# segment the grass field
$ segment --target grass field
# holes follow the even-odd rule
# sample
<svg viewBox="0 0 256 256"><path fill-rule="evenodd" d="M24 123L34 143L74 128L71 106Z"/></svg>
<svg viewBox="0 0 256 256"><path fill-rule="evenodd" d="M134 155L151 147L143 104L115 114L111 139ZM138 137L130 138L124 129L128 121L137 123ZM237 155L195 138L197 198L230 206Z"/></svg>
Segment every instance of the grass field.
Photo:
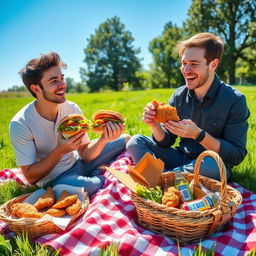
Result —
<svg viewBox="0 0 256 256"><path fill-rule="evenodd" d="M121 112L126 118L126 132L132 135L139 133L146 135L151 135L151 129L141 121L142 113L146 103L154 99L161 101L167 102L173 90L169 89L154 89L156 90L116 92L110 92L87 94L79 94L67 95L67 99L76 102L81 108L87 118L91 117L92 113L100 109L109 109ZM255 137L256 131L256 87L250 86L239 86L238 89L246 95L247 101L251 114L249 120L249 126L247 147L248 153L244 161L238 166L233 169L233 181L238 182L239 184L256 193L256 161L255 157L256 153L256 141ZM9 122L16 112L34 99L31 97L9 97L0 97L1 120L0 133L0 169L16 167L16 164L13 150L10 141L8 131ZM89 135L92 140L98 136L90 132Z"/></svg>
<svg viewBox="0 0 256 256"><path fill-rule="evenodd" d="M156 100L167 102L173 90L167 89L160 89L156 90L121 92L115 92L87 94L81 94L67 95L67 99L76 102L81 108L87 118L91 117L92 113L100 109L111 109L121 112L126 118L126 132L132 135L139 133L150 136L151 132L150 128L141 121L142 113L146 103L155 98ZM251 115L249 119L248 144L247 145L248 153L244 161L238 166L233 169L233 180L248 189L256 193L256 161L254 157L256 153L256 141L254 137L256 133L256 87L236 87L246 95L247 100ZM11 94L0 94L1 123L0 128L0 169L16 167L14 153L10 141L8 131L9 122L16 112L34 99L31 97L18 97L21 95ZM54 255L59 255L57 251L53 254L48 252L44 246L30 242L26 237L17 237L10 241L4 239L0 234L0 255L14 255L14 250L17 256L22 255L39 255L43 256ZM0 187L0 199L1 203L15 196L29 191L19 191L16 183L11 183ZM192 255L214 255L213 250L202 251L200 244ZM114 249L108 248L101 255L113 255ZM98 136L90 132L89 135L92 140ZM255 256L256 251L252 250L248 255Z"/></svg>

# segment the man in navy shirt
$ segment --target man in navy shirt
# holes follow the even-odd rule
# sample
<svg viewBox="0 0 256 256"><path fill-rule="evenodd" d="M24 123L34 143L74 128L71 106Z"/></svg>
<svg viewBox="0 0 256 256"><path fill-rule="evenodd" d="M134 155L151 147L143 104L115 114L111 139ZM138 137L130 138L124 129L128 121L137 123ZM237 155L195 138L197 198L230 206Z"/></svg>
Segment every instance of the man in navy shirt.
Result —
<svg viewBox="0 0 256 256"><path fill-rule="evenodd" d="M185 79L186 85L179 87L170 98L169 105L176 107L180 120L179 122L171 121L161 124L154 120L156 112L154 106L149 102L144 109L143 121L152 128L152 138L141 135L134 135L127 145L127 149L136 164L143 156L147 152L164 161L166 170L179 170L193 173L195 162L199 154L205 150L211 150L217 152L224 162L227 170L227 178L231 178L231 167L240 164L246 155L246 141L248 126L248 118L250 114L247 106L245 97L241 92L219 80L215 72L220 63L224 47L222 40L213 34L209 33L200 33L180 43L177 47L178 52L181 58L181 71ZM214 159L210 157L205 157L201 165L200 174L215 179L220 179L218 167ZM177 137L181 138L177 147L171 147L175 142Z"/></svg>

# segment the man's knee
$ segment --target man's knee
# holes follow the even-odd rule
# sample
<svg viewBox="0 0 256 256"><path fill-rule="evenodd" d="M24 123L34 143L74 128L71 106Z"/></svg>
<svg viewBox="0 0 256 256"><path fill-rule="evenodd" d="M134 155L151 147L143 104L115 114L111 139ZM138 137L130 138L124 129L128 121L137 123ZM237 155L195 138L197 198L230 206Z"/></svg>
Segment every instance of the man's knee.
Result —
<svg viewBox="0 0 256 256"><path fill-rule="evenodd" d="M216 162L212 157L208 156L206 156L202 161L202 162L200 166L200 174L216 180L220 180L220 172L218 166Z"/></svg>
<svg viewBox="0 0 256 256"><path fill-rule="evenodd" d="M139 146L137 145L142 143L142 139L144 136L139 134L135 134L137 135L132 136L129 140L126 146L126 148L129 152L130 149L134 149L132 148Z"/></svg>
<svg viewBox="0 0 256 256"><path fill-rule="evenodd" d="M126 145L127 144L131 138L131 135L127 134L122 134L121 137L123 137L125 140Z"/></svg>

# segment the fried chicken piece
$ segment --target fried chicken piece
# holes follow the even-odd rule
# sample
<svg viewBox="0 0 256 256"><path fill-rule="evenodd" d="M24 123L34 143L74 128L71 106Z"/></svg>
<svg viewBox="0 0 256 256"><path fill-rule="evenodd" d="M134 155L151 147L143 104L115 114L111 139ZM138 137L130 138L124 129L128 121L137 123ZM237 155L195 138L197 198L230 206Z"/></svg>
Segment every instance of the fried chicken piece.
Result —
<svg viewBox="0 0 256 256"><path fill-rule="evenodd" d="M173 187L170 187L165 191L163 196L162 199L162 204L170 207L177 207L179 204L181 198L180 191L178 191L175 187L171 186Z"/></svg>
<svg viewBox="0 0 256 256"><path fill-rule="evenodd" d="M20 218L25 217L30 218L28 217L35 218L40 218L44 216L44 213L38 212L37 208L32 205L28 203L16 203L11 206L11 212L12 216Z"/></svg>
<svg viewBox="0 0 256 256"><path fill-rule="evenodd" d="M171 106L164 103L158 103L158 101L157 100L153 100L151 103L154 105L156 112L155 120L162 123L165 123L170 120L177 121L179 121L179 117L177 114L176 108Z"/></svg>
<svg viewBox="0 0 256 256"><path fill-rule="evenodd" d="M48 187L45 193L38 199L34 205L37 209L37 210L41 210L42 209L51 207L54 204L55 200L55 195L53 189L50 187Z"/></svg>
<svg viewBox="0 0 256 256"><path fill-rule="evenodd" d="M55 209L52 208L48 209L45 213L50 215L54 217L61 217L66 215L66 210L64 209Z"/></svg>
<svg viewBox="0 0 256 256"><path fill-rule="evenodd" d="M82 204L80 200L78 198L73 204L66 208L66 212L70 215L72 216L73 215L78 212L81 208Z"/></svg>
<svg viewBox="0 0 256 256"><path fill-rule="evenodd" d="M65 190L63 191L62 192L57 200L57 202L51 207L56 209L68 207L69 206L75 202L77 200L78 196L75 194L71 194Z"/></svg>

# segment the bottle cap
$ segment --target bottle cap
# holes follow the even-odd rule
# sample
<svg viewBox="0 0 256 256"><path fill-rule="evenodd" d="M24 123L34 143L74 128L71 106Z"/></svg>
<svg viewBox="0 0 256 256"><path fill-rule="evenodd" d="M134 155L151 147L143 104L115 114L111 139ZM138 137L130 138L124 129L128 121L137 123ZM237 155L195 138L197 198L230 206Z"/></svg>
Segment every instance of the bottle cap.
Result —
<svg viewBox="0 0 256 256"><path fill-rule="evenodd" d="M176 171L178 172L175 172L175 177L178 178L183 178L183 176L181 172L180 171Z"/></svg>

